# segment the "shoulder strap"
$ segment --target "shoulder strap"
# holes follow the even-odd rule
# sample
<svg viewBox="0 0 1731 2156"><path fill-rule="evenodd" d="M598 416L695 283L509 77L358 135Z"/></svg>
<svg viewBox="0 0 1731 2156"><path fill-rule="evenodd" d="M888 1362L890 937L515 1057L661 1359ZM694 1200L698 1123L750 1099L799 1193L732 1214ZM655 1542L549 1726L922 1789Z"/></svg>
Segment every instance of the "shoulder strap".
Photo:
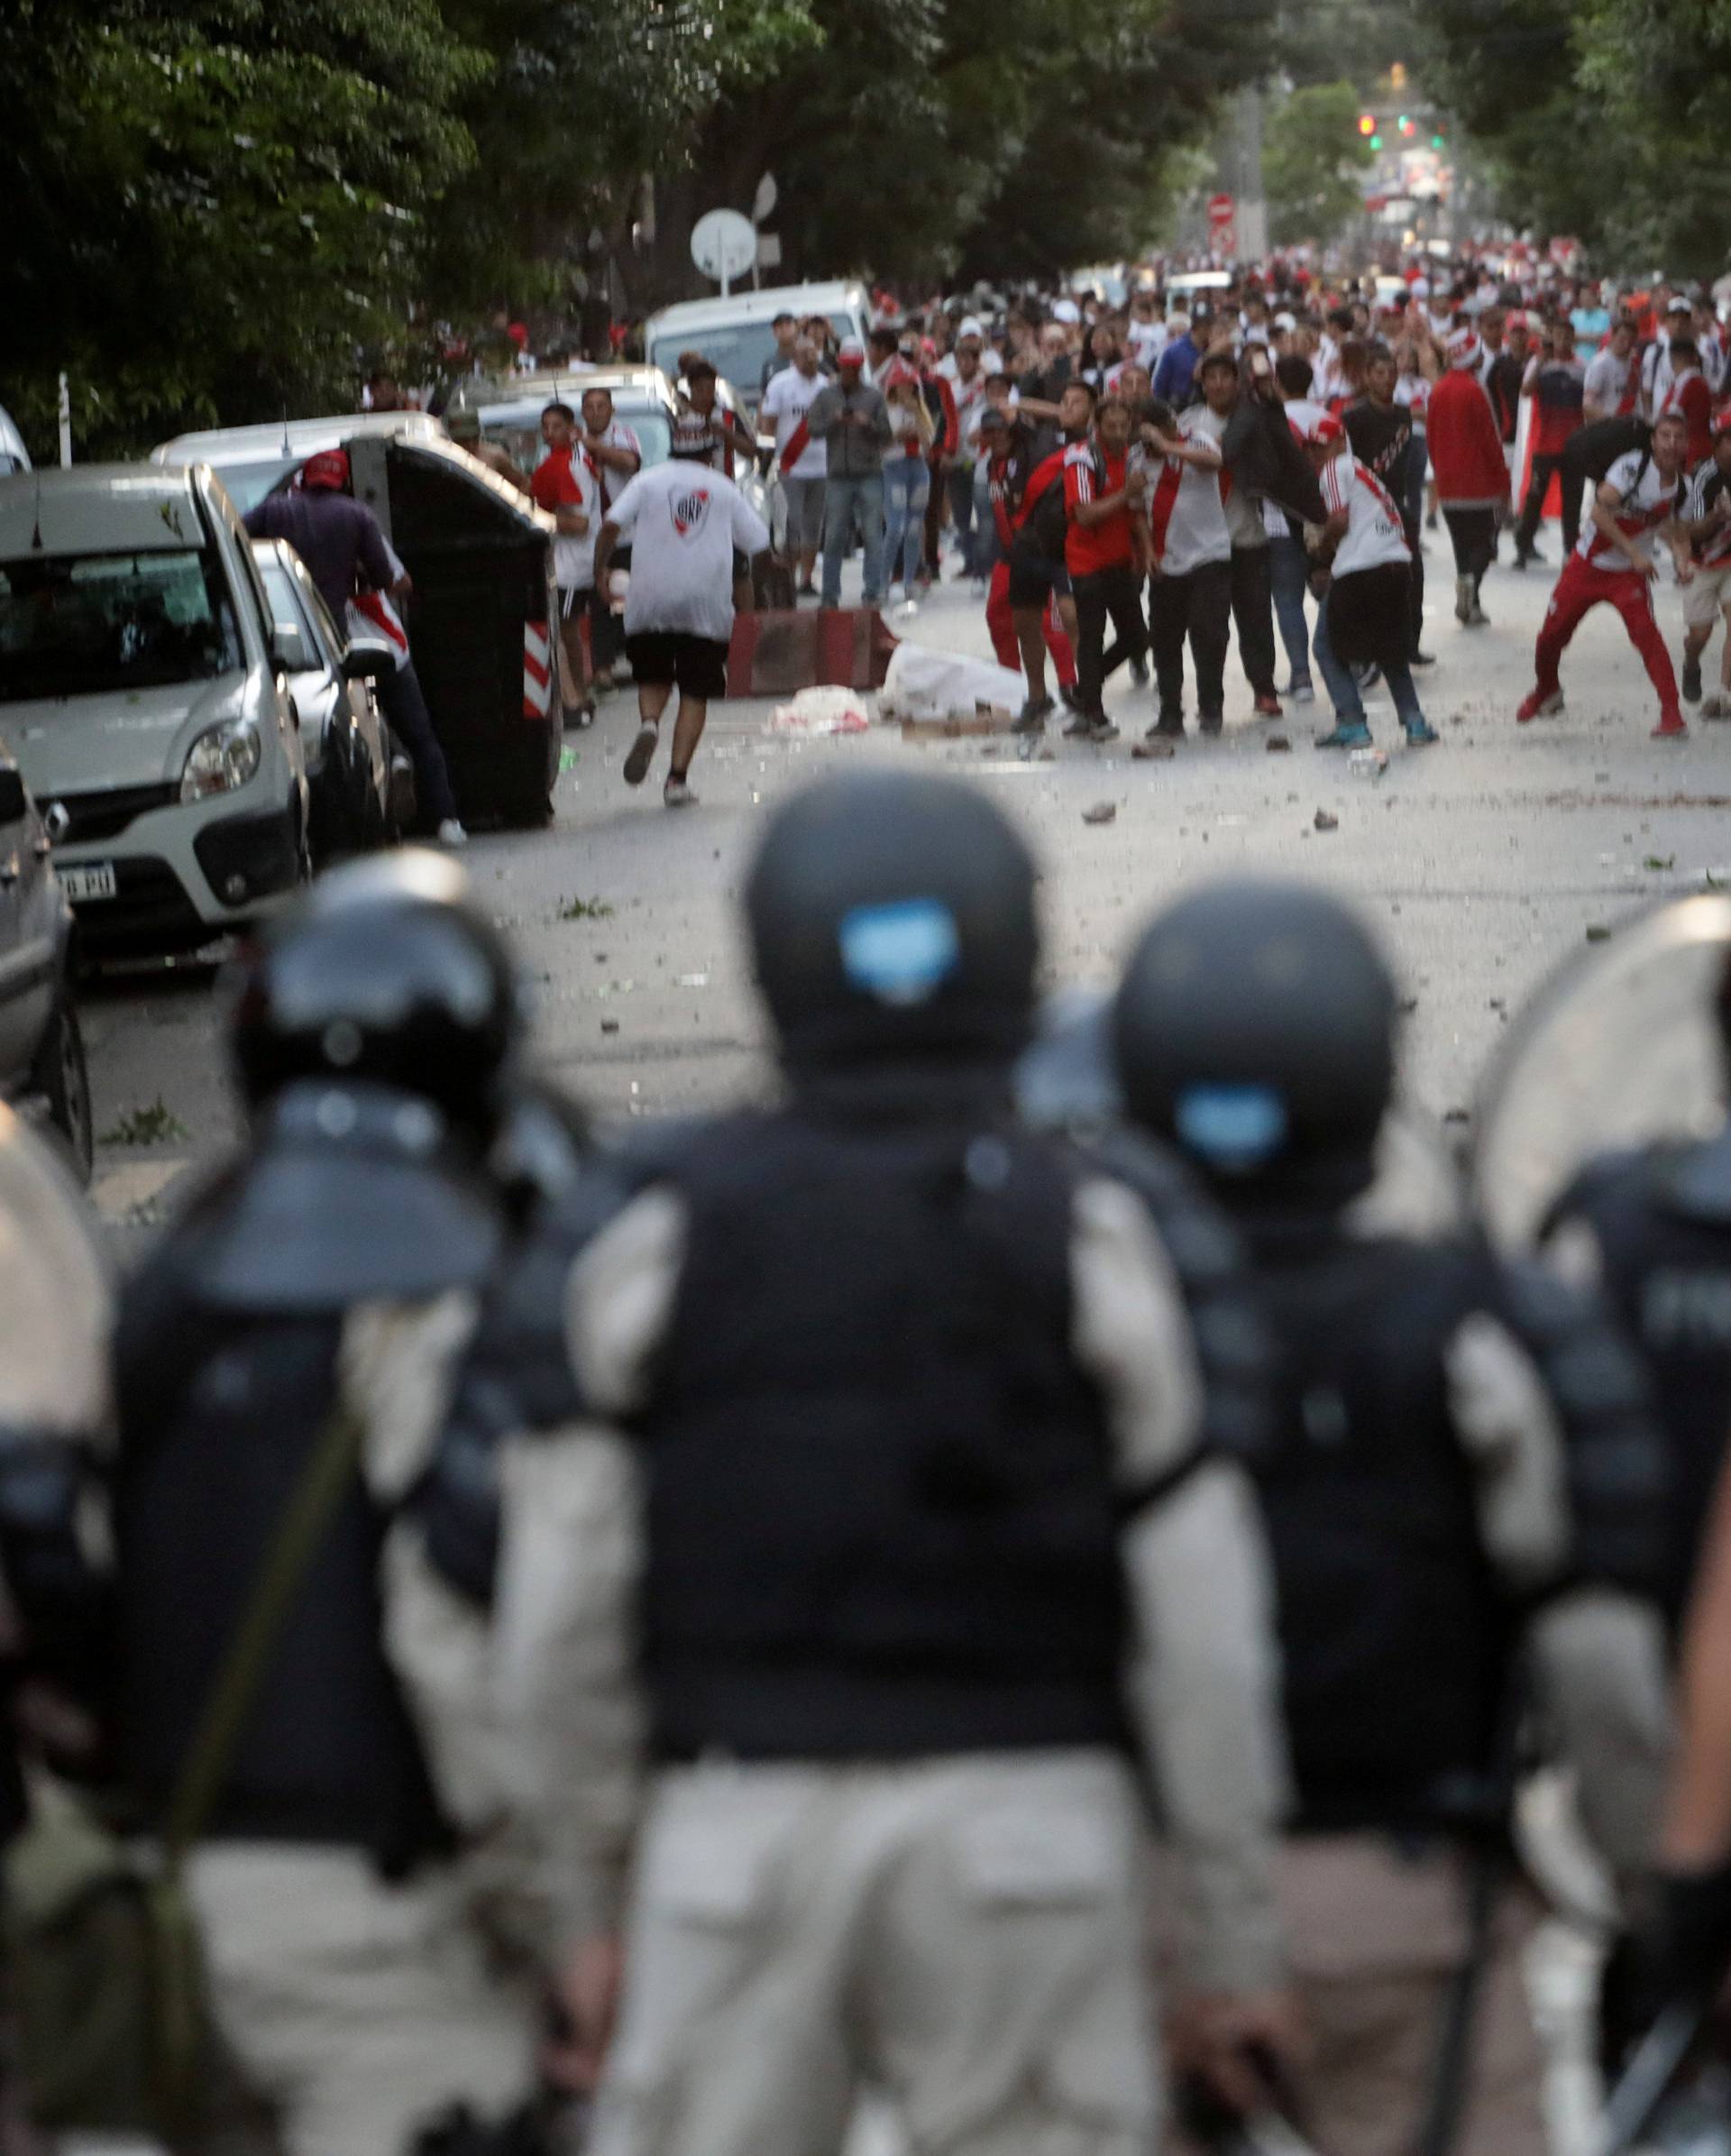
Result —
<svg viewBox="0 0 1731 2156"><path fill-rule="evenodd" d="M312 1557L357 1467L363 1428L361 1418L340 1399L323 1429L286 1506L214 1685L169 1806L162 1839L165 1860L177 1868L201 1834L232 1764L234 1753L292 1602L305 1580Z"/></svg>

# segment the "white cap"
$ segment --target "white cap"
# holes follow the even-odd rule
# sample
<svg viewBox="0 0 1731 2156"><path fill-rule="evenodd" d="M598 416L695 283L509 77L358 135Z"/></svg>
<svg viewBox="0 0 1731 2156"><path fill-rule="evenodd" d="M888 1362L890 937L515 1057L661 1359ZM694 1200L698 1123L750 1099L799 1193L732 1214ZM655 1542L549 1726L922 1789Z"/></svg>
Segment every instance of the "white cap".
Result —
<svg viewBox="0 0 1731 2156"><path fill-rule="evenodd" d="M1055 321L1067 325L1075 325L1080 322L1080 312L1076 301L1067 298L1060 298L1052 307L1052 317Z"/></svg>
<svg viewBox="0 0 1731 2156"><path fill-rule="evenodd" d="M1291 311L1282 310L1273 316L1273 326L1277 331L1290 332L1296 329L1297 326L1296 316Z"/></svg>
<svg viewBox="0 0 1731 2156"><path fill-rule="evenodd" d="M984 340L983 326L977 318L970 316L962 318L957 333L957 342L970 337Z"/></svg>

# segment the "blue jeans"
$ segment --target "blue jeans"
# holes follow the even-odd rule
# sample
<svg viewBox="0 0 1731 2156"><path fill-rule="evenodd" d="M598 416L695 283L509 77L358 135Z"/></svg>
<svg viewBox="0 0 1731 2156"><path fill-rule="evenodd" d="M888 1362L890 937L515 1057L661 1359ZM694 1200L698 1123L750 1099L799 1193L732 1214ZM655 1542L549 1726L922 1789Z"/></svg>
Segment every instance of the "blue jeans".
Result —
<svg viewBox="0 0 1731 2156"><path fill-rule="evenodd" d="M930 497L930 472L923 458L894 454L886 458L883 475L885 526L884 557L885 572L890 581L911 584L918 573L923 547L923 520Z"/></svg>
<svg viewBox="0 0 1731 2156"><path fill-rule="evenodd" d="M880 473L862 477L829 476L826 488L821 603L832 608L839 606L842 566L851 545L856 521L859 528L864 547L864 601L872 605L882 600L884 486Z"/></svg>
<svg viewBox="0 0 1731 2156"><path fill-rule="evenodd" d="M1293 689L1310 685L1309 642L1305 604L1308 585L1308 560L1303 543L1288 535L1270 537L1269 562L1274 607L1288 662Z"/></svg>
<svg viewBox="0 0 1731 2156"><path fill-rule="evenodd" d="M1359 686L1353 674L1335 656L1328 632L1329 605L1325 599L1319 610L1314 646L1316 661L1330 696L1337 721L1349 725L1365 723L1365 711ZM1406 729L1424 725L1425 721L1408 662L1404 657L1397 662L1383 664L1382 671L1392 693L1397 716Z"/></svg>

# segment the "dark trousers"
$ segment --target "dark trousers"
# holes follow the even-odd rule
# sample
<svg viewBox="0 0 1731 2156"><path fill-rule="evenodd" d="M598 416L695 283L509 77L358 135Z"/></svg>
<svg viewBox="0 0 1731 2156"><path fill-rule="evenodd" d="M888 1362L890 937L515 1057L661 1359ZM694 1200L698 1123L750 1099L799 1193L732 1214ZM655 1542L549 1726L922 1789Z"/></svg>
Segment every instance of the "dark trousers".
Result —
<svg viewBox="0 0 1731 2156"><path fill-rule="evenodd" d="M1268 546L1234 547L1231 560L1231 606L1241 663L1255 694L1275 694L1276 651L1272 601L1272 570Z"/></svg>
<svg viewBox="0 0 1731 2156"><path fill-rule="evenodd" d="M987 573L978 566L979 545L974 528L975 504L974 467L958 463L943 475L950 510L951 521L963 551L966 566L969 574Z"/></svg>
<svg viewBox="0 0 1731 2156"><path fill-rule="evenodd" d="M1232 562L1225 560L1202 564L1186 574L1157 576L1151 583L1149 610L1152 648L1159 687L1159 718L1175 721L1181 712L1184 683L1184 652L1186 635L1196 675L1198 711L1204 718L1217 718L1223 713L1223 672L1229 644L1232 574Z"/></svg>
<svg viewBox="0 0 1731 2156"><path fill-rule="evenodd" d="M458 816L458 807L451 785L447 766L411 660L376 683L380 711L408 753L414 769L419 821L429 830Z"/></svg>
<svg viewBox="0 0 1731 2156"><path fill-rule="evenodd" d="M614 611L600 589L591 589L587 601L591 665L595 671L610 670L625 652L622 617Z"/></svg>
<svg viewBox="0 0 1731 2156"><path fill-rule="evenodd" d="M1516 532L1517 557L1531 554L1543 516L1545 496L1553 473L1562 484L1565 456L1560 453L1534 455L1530 477ZM1562 488L1562 538L1565 555L1572 551L1580 534L1580 492L1578 488L1571 502L1566 485Z"/></svg>
<svg viewBox="0 0 1731 2156"><path fill-rule="evenodd" d="M1072 577L1077 620L1077 702L1084 714L1103 716L1102 697L1105 680L1124 662L1140 657L1147 649L1148 637L1142 616L1138 574L1125 564ZM1109 649L1104 643L1108 617L1116 635Z"/></svg>
<svg viewBox="0 0 1731 2156"><path fill-rule="evenodd" d="M1408 651L1409 657L1418 653L1421 647L1424 590L1424 574L1420 514L1415 509L1409 517L1403 509L1403 526L1411 555L1408 613L1410 633Z"/></svg>
<svg viewBox="0 0 1731 2156"><path fill-rule="evenodd" d="M1457 576L1471 576L1476 590L1496 555L1497 513L1495 507L1456 508L1444 503L1442 509L1452 541Z"/></svg>

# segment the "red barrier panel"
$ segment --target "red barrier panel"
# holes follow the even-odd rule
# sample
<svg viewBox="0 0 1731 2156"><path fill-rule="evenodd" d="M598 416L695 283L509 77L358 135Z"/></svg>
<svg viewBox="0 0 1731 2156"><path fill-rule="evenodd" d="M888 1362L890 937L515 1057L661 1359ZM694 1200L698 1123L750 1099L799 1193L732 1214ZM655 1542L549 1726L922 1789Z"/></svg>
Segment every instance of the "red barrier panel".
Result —
<svg viewBox="0 0 1731 2156"><path fill-rule="evenodd" d="M737 615L727 664L729 697L783 695L814 684L866 689L882 686L896 641L875 609L781 610Z"/></svg>

